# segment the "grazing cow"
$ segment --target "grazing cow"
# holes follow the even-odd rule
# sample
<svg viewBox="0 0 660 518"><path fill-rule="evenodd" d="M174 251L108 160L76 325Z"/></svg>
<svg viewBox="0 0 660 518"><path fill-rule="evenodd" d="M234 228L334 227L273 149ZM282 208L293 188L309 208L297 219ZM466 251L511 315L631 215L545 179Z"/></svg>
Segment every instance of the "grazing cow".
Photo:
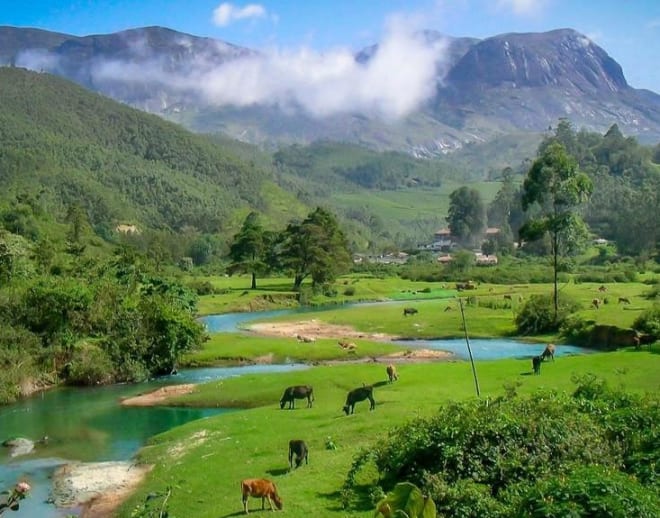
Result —
<svg viewBox="0 0 660 518"><path fill-rule="evenodd" d="M352 390L348 393L343 411L348 415L354 413L354 408L356 403L368 399L370 402L370 410L375 410L375 401L373 398L373 386L364 386Z"/></svg>
<svg viewBox="0 0 660 518"><path fill-rule="evenodd" d="M630 304L631 302L629 298L625 297L619 297L618 299L618 303Z"/></svg>
<svg viewBox="0 0 660 518"><path fill-rule="evenodd" d="M289 440L289 459L290 467L293 468L293 464L294 456L295 454L295 460L296 468L300 467L304 459L306 464L308 464L308 448L306 444L303 440Z"/></svg>
<svg viewBox="0 0 660 518"><path fill-rule="evenodd" d="M602 303L602 302L599 298L594 298L592 301L592 305L597 311Z"/></svg>
<svg viewBox="0 0 660 518"><path fill-rule="evenodd" d="M296 337L298 341L306 343L313 343L317 340L313 337L311 337L298 334Z"/></svg>
<svg viewBox="0 0 660 518"><path fill-rule="evenodd" d="M415 308L409 307L407 307L403 309L403 314L404 316L413 315L418 313L418 310Z"/></svg>
<svg viewBox="0 0 660 518"><path fill-rule="evenodd" d="M533 356L532 361L533 371L535 375L540 375L542 359L542 356Z"/></svg>
<svg viewBox="0 0 660 518"><path fill-rule="evenodd" d="M601 285L598 289L599 292L605 292L607 291L607 287L605 285Z"/></svg>
<svg viewBox="0 0 660 518"><path fill-rule="evenodd" d="M387 375L388 373L389 382L391 383L394 381L398 380L398 375L396 369L396 368L393 364L389 364L386 369Z"/></svg>
<svg viewBox="0 0 660 518"><path fill-rule="evenodd" d="M306 385L302 385L298 386L291 386L286 388L280 402L281 410L288 402L290 410L295 408L295 399L303 399L307 398L308 402L307 408L311 408L314 400L313 391L313 387Z"/></svg>
<svg viewBox="0 0 660 518"><path fill-rule="evenodd" d="M541 358L545 361L546 358L550 357L554 363L554 356L556 348L555 344L550 343L548 344L547 344L544 350L541 354Z"/></svg>
<svg viewBox="0 0 660 518"><path fill-rule="evenodd" d="M503 295L504 300L508 300L510 301L512 300L512 296L510 294L507 294Z"/></svg>
<svg viewBox="0 0 660 518"><path fill-rule="evenodd" d="M255 497L261 497L262 501L262 510L265 510L265 501L267 498L271 509L274 512L273 503L280 511L283 507L283 503L277 492L277 489L275 485L272 481L265 479L244 479L241 483L242 501L245 514L249 514L248 507L248 499L250 496Z"/></svg>
<svg viewBox="0 0 660 518"><path fill-rule="evenodd" d="M451 306L447 306L446 308L445 306L444 312L447 312L452 311L453 308Z"/></svg>

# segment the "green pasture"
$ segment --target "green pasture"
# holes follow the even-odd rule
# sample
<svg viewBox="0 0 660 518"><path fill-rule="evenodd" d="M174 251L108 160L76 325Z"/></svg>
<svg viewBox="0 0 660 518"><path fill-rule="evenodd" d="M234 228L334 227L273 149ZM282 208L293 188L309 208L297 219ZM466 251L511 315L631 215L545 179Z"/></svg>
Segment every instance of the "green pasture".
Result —
<svg viewBox="0 0 660 518"><path fill-rule="evenodd" d="M451 193L465 184L446 180L439 189L427 188L385 191L372 191L367 198L361 193L337 193L332 196L334 204L345 209L358 208L366 208L384 221L398 221L405 224L409 224L413 221L437 221L438 227L447 227L445 218L448 213ZM481 195L485 204L491 203L501 186L501 182L493 182L482 181L469 184L470 188L476 189ZM427 239L431 240L432 234Z"/></svg>
<svg viewBox="0 0 660 518"><path fill-rule="evenodd" d="M392 384L386 382L385 364L379 363L359 363L316 366L304 371L246 376L221 380L199 386L193 394L175 399L170 404L250 408L189 423L153 438L140 452L139 461L156 465L144 484L120 509L119 516L126 517L151 493L172 489L168 502L170 516L205 518L220 518L242 515L239 480L250 477L265 477L275 481L284 502L284 512L291 517L372 517L373 508L343 510L339 492L355 454L386 435L388 430L417 416L429 415L442 404L475 397L475 387L469 362L398 364L400 380ZM551 391L572 391L574 377L591 373L605 379L611 386L639 392L660 390L660 380L657 376L660 360L657 347L652 351L630 350L562 358L542 364L541 376L531 375L530 360L506 360L477 363L482 400L504 395L504 386L515 387L522 394L544 389L547 396ZM314 406L310 410L299 400L295 410L280 410L278 402L285 387L295 384L312 384L315 392ZM375 411L369 413L367 402L357 403L355 415L345 416L341 411L347 391L364 383L375 384L374 395L377 405ZM305 439L310 448L310 464L293 471L288 470L287 445L291 438ZM337 446L336 450L324 449L329 436ZM251 511L261 508L257 500L250 500ZM370 477L375 475L367 469L362 476Z"/></svg>
<svg viewBox="0 0 660 518"><path fill-rule="evenodd" d="M294 278L257 278L257 290L250 290L251 278L248 274L230 277L212 276L183 277L183 282L210 282L219 293L201 296L198 305L198 312L203 315L237 311L250 311L280 307L298 306L296 295L292 290ZM309 302L315 305L329 305L363 301L420 299L427 298L453 296L454 292L451 284L445 286L441 283L418 281L411 281L397 277L378 278L370 275L353 274L340 277L333 285L337 295L332 297L321 294L315 294Z"/></svg>

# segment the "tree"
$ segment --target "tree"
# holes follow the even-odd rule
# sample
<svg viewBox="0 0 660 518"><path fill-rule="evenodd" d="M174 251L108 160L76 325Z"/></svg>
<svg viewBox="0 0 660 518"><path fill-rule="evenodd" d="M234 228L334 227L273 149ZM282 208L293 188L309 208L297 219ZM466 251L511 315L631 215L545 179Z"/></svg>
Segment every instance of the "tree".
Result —
<svg viewBox="0 0 660 518"><path fill-rule="evenodd" d="M477 190L464 186L451 193L450 198L450 204L447 219L452 234L461 240L470 243L474 243L483 233L486 227L486 208L481 198L480 194Z"/></svg>
<svg viewBox="0 0 660 518"><path fill-rule="evenodd" d="M264 230L259 220L259 215L255 212L251 212L246 218L240 231L234 237L233 243L231 244L229 256L232 262L228 270L233 273L235 272L250 273L252 278L251 283L251 289L257 289L256 279L258 274L262 274L268 270L268 264L266 258L269 249L272 242L271 234Z"/></svg>
<svg viewBox="0 0 660 518"><path fill-rule="evenodd" d="M313 212L301 223L290 223L282 235L282 241L280 245L280 259L283 266L294 273L294 290L299 290L304 279L311 275L314 286L332 281L340 274L347 270L350 263L350 255L346 238L343 232L340 228L334 215L319 207Z"/></svg>
<svg viewBox="0 0 660 518"><path fill-rule="evenodd" d="M558 312L558 264L562 249L566 248L568 238L582 221L576 210L582 202L586 201L594 188L589 178L578 170L576 161L568 154L562 144L556 142L549 145L533 163L523 184L522 208L527 211L533 206L538 209L535 215L522 226L519 233L522 239L531 241L541 239L546 233L550 236L554 278L554 311L556 320Z"/></svg>

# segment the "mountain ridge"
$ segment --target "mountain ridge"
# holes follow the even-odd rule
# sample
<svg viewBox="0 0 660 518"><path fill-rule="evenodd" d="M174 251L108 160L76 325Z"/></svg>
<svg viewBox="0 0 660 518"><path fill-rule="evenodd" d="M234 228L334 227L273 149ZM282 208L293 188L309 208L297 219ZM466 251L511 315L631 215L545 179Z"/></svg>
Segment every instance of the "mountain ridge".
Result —
<svg viewBox="0 0 660 518"><path fill-rule="evenodd" d="M224 64L234 64L245 58L264 57L260 52L211 38L203 38L162 27L140 27L105 35L69 36L36 29L0 27L0 63L47 71L65 77L98 92L135 107L161 115L198 132L220 132L238 139L275 148L284 143L307 143L325 139L355 143L378 150L399 150L421 157L443 154L471 142L484 142L508 132L530 131L540 134L560 118L569 118L575 126L602 132L616 122L622 130L645 141L660 140L660 95L652 91L634 89L627 82L621 66L603 49L577 31L565 28L541 33L507 33L481 39L468 37L454 38L432 30L423 31L422 40L428 45L439 45L443 50L436 61L435 90L431 98L405 117L392 121L355 110L322 118L276 102L237 106L212 104L195 86L208 78L197 74L204 66L221 76ZM379 55L379 43L353 54L357 65L366 66Z"/></svg>

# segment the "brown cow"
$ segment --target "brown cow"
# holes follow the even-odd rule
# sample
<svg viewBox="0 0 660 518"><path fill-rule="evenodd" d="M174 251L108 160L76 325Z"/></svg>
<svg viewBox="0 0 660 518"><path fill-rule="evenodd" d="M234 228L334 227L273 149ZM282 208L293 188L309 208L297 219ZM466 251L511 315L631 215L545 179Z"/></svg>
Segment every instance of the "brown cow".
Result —
<svg viewBox="0 0 660 518"><path fill-rule="evenodd" d="M605 292L607 291L607 287L605 285L601 285L598 289L599 292Z"/></svg>
<svg viewBox="0 0 660 518"><path fill-rule="evenodd" d="M599 308L602 303L602 301L598 298L594 298L592 301L592 305L596 310L599 309Z"/></svg>
<svg viewBox="0 0 660 518"><path fill-rule="evenodd" d="M403 314L404 316L413 315L418 313L418 310L415 308L411 307L407 307L403 309Z"/></svg>
<svg viewBox="0 0 660 518"><path fill-rule="evenodd" d="M629 298L625 297L619 297L618 299L618 303L630 304L631 302Z"/></svg>
<svg viewBox="0 0 660 518"><path fill-rule="evenodd" d="M398 375L396 369L396 368L393 364L389 364L386 369L387 374L389 379L390 384L394 381L398 380Z"/></svg>
<svg viewBox="0 0 660 518"><path fill-rule="evenodd" d="M277 492L277 489L275 485L272 481L265 479L244 479L241 483L242 501L245 514L249 514L248 507L248 500L249 496L256 497L261 497L262 501L262 510L265 510L265 501L267 498L271 509L274 512L273 503L274 501L276 506L280 511L283 507L283 503Z"/></svg>

